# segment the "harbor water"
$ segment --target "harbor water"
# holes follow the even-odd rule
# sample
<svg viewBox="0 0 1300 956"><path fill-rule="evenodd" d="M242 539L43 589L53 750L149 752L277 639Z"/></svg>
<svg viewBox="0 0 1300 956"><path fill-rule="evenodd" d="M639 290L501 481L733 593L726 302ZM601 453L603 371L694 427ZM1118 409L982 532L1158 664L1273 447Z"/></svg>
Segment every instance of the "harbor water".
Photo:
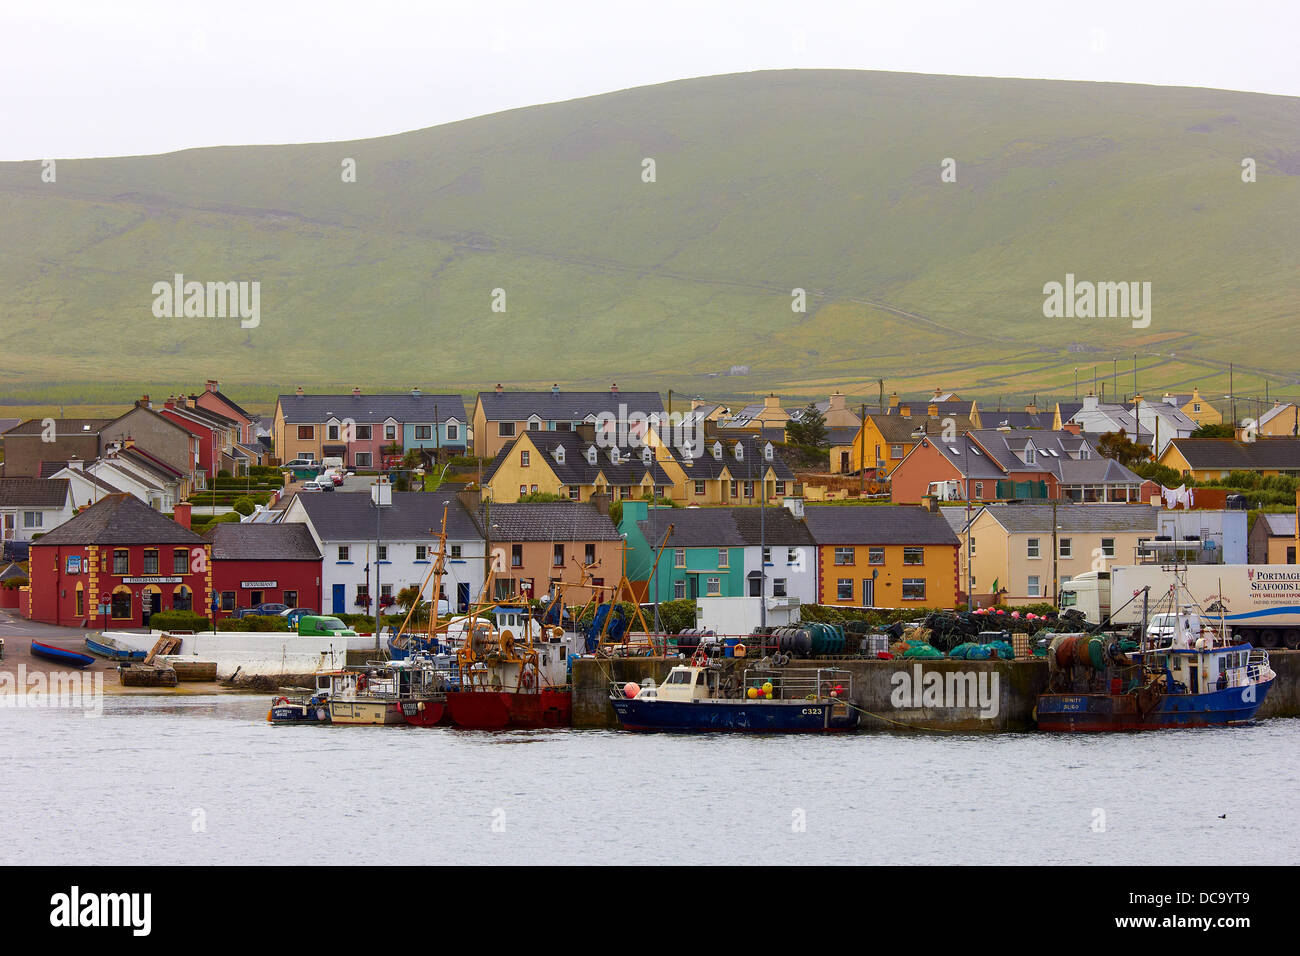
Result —
<svg viewBox="0 0 1300 956"><path fill-rule="evenodd" d="M98 719L70 710L0 708L0 798L10 839L0 847L0 864L209 864L351 865L525 863L846 864L1293 864L1300 861L1300 836L1294 822L1300 803L1300 719L1271 719L1241 728L1085 736L866 733L794 737L628 735L613 731L470 732L394 727L270 726L265 721L268 698L228 695L213 697L109 697Z"/></svg>

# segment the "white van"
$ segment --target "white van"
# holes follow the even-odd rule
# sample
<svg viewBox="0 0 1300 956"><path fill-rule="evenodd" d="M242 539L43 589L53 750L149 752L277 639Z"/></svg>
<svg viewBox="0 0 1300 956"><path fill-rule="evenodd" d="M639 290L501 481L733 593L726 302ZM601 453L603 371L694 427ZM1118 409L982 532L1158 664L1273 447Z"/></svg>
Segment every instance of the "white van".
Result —
<svg viewBox="0 0 1300 956"><path fill-rule="evenodd" d="M342 457L336 456L332 457L326 457L322 458L320 463L323 468L328 471L337 471L342 472L344 466Z"/></svg>

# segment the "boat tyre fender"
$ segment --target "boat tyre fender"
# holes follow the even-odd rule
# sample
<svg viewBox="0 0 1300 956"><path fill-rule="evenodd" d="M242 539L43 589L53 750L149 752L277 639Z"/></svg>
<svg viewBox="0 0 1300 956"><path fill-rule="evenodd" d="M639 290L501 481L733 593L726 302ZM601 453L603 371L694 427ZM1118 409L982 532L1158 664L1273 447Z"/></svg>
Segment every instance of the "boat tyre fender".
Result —
<svg viewBox="0 0 1300 956"><path fill-rule="evenodd" d="M530 689L534 686L535 680L534 673L530 670L524 670L521 675L520 680L521 686L524 688Z"/></svg>
<svg viewBox="0 0 1300 956"><path fill-rule="evenodd" d="M772 657L772 662L774 665L779 667L784 666L790 662L790 656L783 652L778 652Z"/></svg>
<svg viewBox="0 0 1300 956"><path fill-rule="evenodd" d="M276 698L273 706L286 706L289 702L287 698L283 696Z"/></svg>

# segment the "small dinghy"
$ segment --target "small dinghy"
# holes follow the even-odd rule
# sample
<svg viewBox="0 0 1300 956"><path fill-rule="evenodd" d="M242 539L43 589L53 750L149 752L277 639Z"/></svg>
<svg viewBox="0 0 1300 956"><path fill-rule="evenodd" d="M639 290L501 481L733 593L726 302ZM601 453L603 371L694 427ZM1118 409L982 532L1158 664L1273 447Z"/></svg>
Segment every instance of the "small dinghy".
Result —
<svg viewBox="0 0 1300 956"><path fill-rule="evenodd" d="M95 658L89 655L33 640L31 641L31 650L33 655L53 662L82 668L95 663Z"/></svg>
<svg viewBox="0 0 1300 956"><path fill-rule="evenodd" d="M115 639L100 634L97 638L85 637L85 648L92 654L114 661L143 661L148 653L144 650L133 650Z"/></svg>

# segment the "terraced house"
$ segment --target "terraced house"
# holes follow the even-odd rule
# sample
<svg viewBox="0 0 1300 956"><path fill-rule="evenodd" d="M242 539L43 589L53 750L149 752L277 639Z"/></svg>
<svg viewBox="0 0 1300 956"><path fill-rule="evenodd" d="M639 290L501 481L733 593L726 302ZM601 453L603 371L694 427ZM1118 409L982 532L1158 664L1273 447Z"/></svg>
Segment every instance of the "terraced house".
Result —
<svg viewBox="0 0 1300 956"><path fill-rule="evenodd" d="M494 502L512 503L527 495L541 493L559 495L580 502L587 502L595 495L607 495L616 500L624 500L667 496L673 489L673 480L659 459L665 452L646 445L637 448L621 447L601 447L578 432L533 430L522 433L502 448L484 474L483 485L486 496ZM590 433L590 426L580 426L580 431Z"/></svg>
<svg viewBox="0 0 1300 956"><path fill-rule="evenodd" d="M817 545L817 593L821 604L835 606L897 608L914 607L953 607L958 599L958 538L942 514L925 508L908 506L854 506L810 505L805 507L805 521Z"/></svg>
<svg viewBox="0 0 1300 956"><path fill-rule="evenodd" d="M351 394L304 394L300 387L295 394L278 396L272 427L275 452L284 462L300 457L317 461L327 457L340 457L348 468L370 470L382 467L386 454L400 455L413 448L432 453L464 454L468 441L467 418L463 400L458 394L425 394L417 387L408 393L365 395L356 387Z"/></svg>
<svg viewBox="0 0 1300 956"><path fill-rule="evenodd" d="M655 446L660 464L671 480L672 491L669 497L684 504L707 505L753 505L763 500L770 504L779 504L785 496L796 493L796 476L778 453L773 443L757 435L747 435L722 437L717 434L704 439L701 446L685 445L670 449L667 456L655 433L651 431L650 440Z"/></svg>
<svg viewBox="0 0 1300 956"><path fill-rule="evenodd" d="M555 385L548 391L508 391L499 384L493 390L478 393L473 414L474 455L481 458L493 458L509 443L526 431L547 431L572 432L584 424L594 426L602 416L662 415L665 409L658 392L632 391L622 393L614 383L608 391L566 391Z"/></svg>

